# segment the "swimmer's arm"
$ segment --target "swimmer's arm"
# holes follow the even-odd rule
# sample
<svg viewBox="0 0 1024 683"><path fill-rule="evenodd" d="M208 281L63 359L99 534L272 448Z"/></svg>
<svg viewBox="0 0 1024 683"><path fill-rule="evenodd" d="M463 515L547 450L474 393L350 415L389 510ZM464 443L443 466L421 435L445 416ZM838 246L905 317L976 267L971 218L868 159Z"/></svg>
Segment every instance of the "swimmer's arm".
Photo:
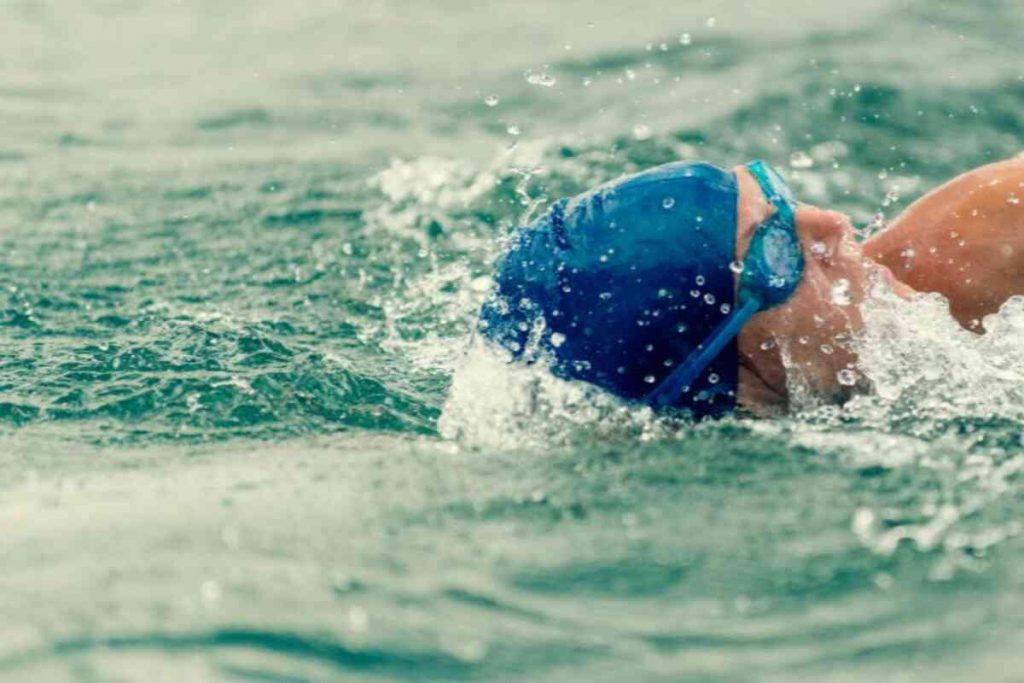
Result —
<svg viewBox="0 0 1024 683"><path fill-rule="evenodd" d="M953 316L966 328L981 331L981 319L997 311L1010 296L1024 295L1024 158L1018 157L977 168L942 185L915 202L891 223L888 229L864 242L864 254L890 269L897 278L918 291L940 293L948 299Z"/></svg>

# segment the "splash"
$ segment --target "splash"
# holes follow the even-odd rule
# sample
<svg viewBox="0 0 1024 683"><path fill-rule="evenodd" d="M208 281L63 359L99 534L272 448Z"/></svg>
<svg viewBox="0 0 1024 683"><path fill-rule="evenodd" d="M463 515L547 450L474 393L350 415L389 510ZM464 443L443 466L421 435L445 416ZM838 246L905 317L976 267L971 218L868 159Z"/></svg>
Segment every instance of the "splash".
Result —
<svg viewBox="0 0 1024 683"><path fill-rule="evenodd" d="M650 408L627 405L599 388L583 382L562 380L551 374L541 362L531 365L512 363L499 350L475 338L455 374L438 428L444 437L457 440L472 447L502 449L559 447L584 439L634 439L645 441L669 437L678 426L679 422L657 417Z"/></svg>

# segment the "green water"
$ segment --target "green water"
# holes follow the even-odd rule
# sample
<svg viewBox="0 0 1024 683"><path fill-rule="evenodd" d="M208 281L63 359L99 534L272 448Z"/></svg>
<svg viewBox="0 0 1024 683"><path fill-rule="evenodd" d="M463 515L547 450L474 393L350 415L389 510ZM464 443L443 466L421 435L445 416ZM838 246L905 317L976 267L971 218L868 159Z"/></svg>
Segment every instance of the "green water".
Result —
<svg viewBox="0 0 1024 683"><path fill-rule="evenodd" d="M1019 152L1024 125L1023 7L1015 1L872 0L842 7L807 1L585 3L568 2L152 2L101 3L13 2L0 6L0 504L0 676L5 680L921 680L1016 680L1023 669L1024 507L1024 376L1020 372L1024 306L1007 306L980 341L944 323L940 302L879 306L864 362L880 392L839 411L809 406L787 421L670 425L540 377L510 378L463 352L501 236L557 198L638 168L681 157L729 164L760 156L787 167L802 199L848 211L864 227L958 171Z"/></svg>

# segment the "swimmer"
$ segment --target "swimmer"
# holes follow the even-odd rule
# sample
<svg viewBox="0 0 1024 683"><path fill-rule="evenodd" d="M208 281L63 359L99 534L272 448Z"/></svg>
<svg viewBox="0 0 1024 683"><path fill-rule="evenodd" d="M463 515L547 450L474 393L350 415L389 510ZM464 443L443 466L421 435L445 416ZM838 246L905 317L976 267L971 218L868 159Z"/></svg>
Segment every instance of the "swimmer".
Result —
<svg viewBox="0 0 1024 683"><path fill-rule="evenodd" d="M854 239L852 224L846 215L797 202L779 172L758 160L729 170L698 161L667 164L555 203L534 225L516 231L498 265L493 292L481 309L478 328L482 336L511 362L544 363L556 376L595 384L629 402L646 404L657 410L683 410L698 418L720 416L739 408L763 416L788 409L786 367L797 368L807 389L822 400L841 402L868 385L856 372L855 341L863 326L859 308L873 282L880 279L901 296L937 291L949 299L951 314L966 328L982 333L981 319L1024 290L1024 160L1014 159L978 169L947 183L913 204L884 232L861 244Z"/></svg>

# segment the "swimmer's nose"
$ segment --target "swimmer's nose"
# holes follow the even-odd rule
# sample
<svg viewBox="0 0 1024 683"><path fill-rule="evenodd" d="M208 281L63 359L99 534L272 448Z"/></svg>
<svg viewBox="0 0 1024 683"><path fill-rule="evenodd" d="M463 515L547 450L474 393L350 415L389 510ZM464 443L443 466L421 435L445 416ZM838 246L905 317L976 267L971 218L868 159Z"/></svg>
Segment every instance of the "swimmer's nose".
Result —
<svg viewBox="0 0 1024 683"><path fill-rule="evenodd" d="M852 235L853 228L849 217L840 212L822 209L807 205L799 205L796 214L797 231L804 247L811 257L829 263L838 255L845 237Z"/></svg>

